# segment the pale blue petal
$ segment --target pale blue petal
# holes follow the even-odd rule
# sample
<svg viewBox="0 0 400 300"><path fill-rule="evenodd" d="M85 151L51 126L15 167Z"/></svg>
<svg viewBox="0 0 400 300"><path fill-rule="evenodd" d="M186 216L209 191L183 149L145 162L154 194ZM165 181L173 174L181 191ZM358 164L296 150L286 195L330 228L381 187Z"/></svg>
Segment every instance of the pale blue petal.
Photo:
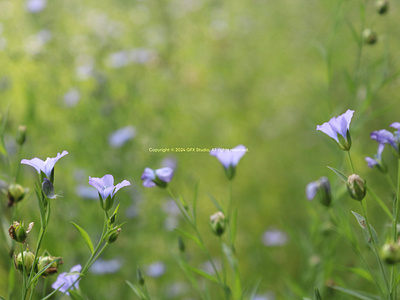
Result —
<svg viewBox="0 0 400 300"><path fill-rule="evenodd" d="M367 161L368 165L368 167L373 168L373 166L378 165L378 162L374 159L370 157L366 157L365 160Z"/></svg>
<svg viewBox="0 0 400 300"><path fill-rule="evenodd" d="M338 136L337 138L337 133L333 130L329 122L327 122L321 125L317 125L317 127L316 129L321 131L333 139L337 142L339 143Z"/></svg>
<svg viewBox="0 0 400 300"><path fill-rule="evenodd" d="M174 174L173 174L174 172L172 168L167 167L165 168L157 169L155 172L157 177L161 180L165 182L170 182L172 179Z"/></svg>
<svg viewBox="0 0 400 300"><path fill-rule="evenodd" d="M306 187L306 195L308 200L313 200L315 197L317 193L319 187L319 183L315 181L316 182L310 182Z"/></svg>
<svg viewBox="0 0 400 300"><path fill-rule="evenodd" d="M145 168L145 169L141 177L141 180L150 179L148 180L153 180L157 177L155 177L155 173L152 169L148 168Z"/></svg>
<svg viewBox="0 0 400 300"><path fill-rule="evenodd" d="M35 168L40 175L41 170L45 168L44 167L45 162L42 160L38 158L34 158L30 160L24 159L21 160L21 164L24 164L29 165Z"/></svg>

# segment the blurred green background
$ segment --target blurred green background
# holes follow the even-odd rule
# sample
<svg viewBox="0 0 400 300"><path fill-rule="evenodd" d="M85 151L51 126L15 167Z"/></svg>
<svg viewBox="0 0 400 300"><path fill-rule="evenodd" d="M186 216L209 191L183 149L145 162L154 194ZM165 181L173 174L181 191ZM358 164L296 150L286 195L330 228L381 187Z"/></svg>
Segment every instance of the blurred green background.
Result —
<svg viewBox="0 0 400 300"><path fill-rule="evenodd" d="M353 141L352 154L356 168L368 181L371 176L379 189L382 178L368 168L363 158L376 152L376 143L369 140L369 133L399 120L398 92L399 38L398 6L392 2L388 16L378 16L373 1L315 0L308 1L230 0L166 0L40 1L0 0L0 110L3 121L8 114L4 138L10 159L2 156L1 172L3 181L11 182L20 158L54 157L65 149L70 153L57 163L55 185L62 197L52 203L52 222L44 241L44 249L65 260L61 272L86 261L89 252L70 220L85 228L94 241L102 230L102 213L97 200L90 199L88 176L99 177L112 173L117 183L128 179L133 186L121 190L116 197L121 204L119 221L127 221L117 242L109 247L101 258L105 261L114 260L121 267L115 272L104 274L90 273L81 283L81 288L90 299L135 299L125 280L136 282L136 268L141 267L147 275L147 284L154 299L198 299L174 260L178 254L177 235L170 227L189 228L168 206L169 200L164 190L144 189L139 178L145 167L158 168L169 158L178 164L170 187L190 202L195 184L199 182L199 218L202 222L201 230L217 260L219 251L208 225L209 216L216 211L208 194L226 202L228 184L219 162L207 153L153 153L148 148L232 148L241 143L249 150L239 164L233 187L234 200L239 209L237 253L244 283L260 282L258 294L266 299L296 299L312 295L314 285L323 286L329 280L340 280L359 289L368 285L344 269L354 261L350 246L340 239L333 246L329 255L336 263L328 265L322 263L328 238L317 235L328 213L315 202L307 202L304 191L306 184L324 175L329 176L335 188L340 185L326 166L330 165L350 173L343 152L327 137L315 130L316 126L349 109L356 109L352 125ZM20 209L21 220L38 222L27 242L33 246L39 229L37 205L33 191L37 173L30 166L21 166L20 183L32 190ZM6 246L0 252L0 295L6 295L10 262ZM264 232L273 229L280 230L287 239L282 245L266 246L262 240ZM128 125L134 138L114 147L109 139L115 131ZM187 252L193 265L201 268L207 259L194 244L187 241ZM372 27L378 33L378 44L365 46L358 40L365 27ZM27 140L19 156L13 139L20 124L27 125ZM160 261L165 268L163 275L152 277L147 267ZM4 196L1 207L3 220L11 221ZM359 207L345 196L346 212ZM323 290L327 298L340 299L340 295ZM383 219L378 211L376 220Z"/></svg>

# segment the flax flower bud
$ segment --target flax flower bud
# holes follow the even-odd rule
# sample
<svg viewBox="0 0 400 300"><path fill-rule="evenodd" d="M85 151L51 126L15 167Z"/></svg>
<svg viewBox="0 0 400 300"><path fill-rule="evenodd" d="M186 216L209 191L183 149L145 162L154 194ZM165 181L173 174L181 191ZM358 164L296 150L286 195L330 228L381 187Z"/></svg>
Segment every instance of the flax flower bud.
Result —
<svg viewBox="0 0 400 300"><path fill-rule="evenodd" d="M26 126L20 125L18 128L17 134L16 137L16 141L19 146L21 146L25 143L26 137Z"/></svg>
<svg viewBox="0 0 400 300"><path fill-rule="evenodd" d="M17 184L11 184L8 188L7 194L9 201L9 206L11 206L15 203L20 201L24 198L25 194L25 190L21 185Z"/></svg>
<svg viewBox="0 0 400 300"><path fill-rule="evenodd" d="M400 245L396 243L392 242L391 243L387 243L383 245L380 252L381 258L388 264L392 265L400 261Z"/></svg>
<svg viewBox="0 0 400 300"><path fill-rule="evenodd" d="M321 204L325 206L329 207L331 203L331 189L329 181L327 177L321 177L319 180L311 182L306 186L306 195L308 200L312 200L318 195Z"/></svg>
<svg viewBox="0 0 400 300"><path fill-rule="evenodd" d="M34 225L33 221L29 224L27 229L25 229L24 222L20 223L16 221L10 226L9 230L9 234L11 238L20 243L25 243L28 233L29 233Z"/></svg>
<svg viewBox="0 0 400 300"><path fill-rule="evenodd" d="M43 256L39 258L38 265L38 272L39 272L47 267L47 265L54 261L51 265L51 266L46 269L42 274L42 276L46 277L53 274L57 273L59 264L60 265L64 263L63 262L61 259L61 257L55 257L48 255L47 256ZM58 258L60 259L55 261L54 260Z"/></svg>
<svg viewBox="0 0 400 300"><path fill-rule="evenodd" d="M218 212L210 216L210 223L213 233L217 235L217 236L221 236L224 233L226 225L226 222L224 214L222 212Z"/></svg>
<svg viewBox="0 0 400 300"><path fill-rule="evenodd" d="M365 197L366 193L365 181L358 175L354 174L353 174L348 177L347 183L347 187L351 197L356 200L360 201Z"/></svg>
<svg viewBox="0 0 400 300"><path fill-rule="evenodd" d="M377 34L373 31L370 29L368 28L364 30L362 34L365 45L366 44L372 45L376 43L377 41Z"/></svg>
<svg viewBox="0 0 400 300"><path fill-rule="evenodd" d="M28 273L31 270L34 260L35 255L31 252L28 249L27 251L23 251L23 259L21 253L18 254L18 256L14 256L14 264L17 270L23 271L23 267L25 264L25 268Z"/></svg>
<svg viewBox="0 0 400 300"><path fill-rule="evenodd" d="M387 13L387 12L389 8L389 1L387 0L380 0L376 2L376 6L378 13L382 15Z"/></svg>

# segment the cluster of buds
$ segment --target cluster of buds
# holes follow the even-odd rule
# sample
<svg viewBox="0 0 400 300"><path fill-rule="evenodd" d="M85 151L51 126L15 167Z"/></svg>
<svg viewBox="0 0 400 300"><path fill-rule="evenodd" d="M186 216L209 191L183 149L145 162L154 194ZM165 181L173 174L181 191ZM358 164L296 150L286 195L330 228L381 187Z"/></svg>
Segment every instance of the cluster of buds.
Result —
<svg viewBox="0 0 400 300"><path fill-rule="evenodd" d="M38 262L35 268L34 272L42 272L41 276L46 277L52 275L58 272L58 266L64 263L60 257L55 257L50 255L46 254L38 258ZM25 268L26 272L30 272L33 266L34 266L35 254L27 250L14 256L14 262L15 268L21 271Z"/></svg>

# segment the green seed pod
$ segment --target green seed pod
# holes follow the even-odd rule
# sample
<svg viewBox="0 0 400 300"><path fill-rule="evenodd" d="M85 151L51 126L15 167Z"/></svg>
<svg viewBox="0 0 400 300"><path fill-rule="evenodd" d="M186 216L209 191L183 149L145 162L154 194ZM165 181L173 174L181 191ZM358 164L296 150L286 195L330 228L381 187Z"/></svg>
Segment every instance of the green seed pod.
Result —
<svg viewBox="0 0 400 300"><path fill-rule="evenodd" d="M365 197L366 193L366 189L364 180L358 175L354 174L353 174L348 177L347 183L347 187L351 197L356 200L360 201Z"/></svg>
<svg viewBox="0 0 400 300"><path fill-rule="evenodd" d="M17 184L11 184L8 188L7 194L9 201L9 206L11 206L15 203L20 201L24 198L25 194L25 190L21 185Z"/></svg>
<svg viewBox="0 0 400 300"><path fill-rule="evenodd" d="M390 242L392 243L387 243L382 246L380 253L381 257L385 262L386 263L391 265L395 264L400 261L400 245L396 243Z"/></svg>
<svg viewBox="0 0 400 300"><path fill-rule="evenodd" d="M34 262L35 255L31 252L28 250L23 252L23 259L21 253L18 254L18 256L14 256L14 264L17 270L23 271L23 265L25 265L25 268L28 273L31 269Z"/></svg>
<svg viewBox="0 0 400 300"><path fill-rule="evenodd" d="M109 235L108 239L107 237L107 242L110 244L116 241L122 229L120 228L119 227L116 231Z"/></svg>
<svg viewBox="0 0 400 300"><path fill-rule="evenodd" d="M47 265L51 263L54 260L58 258L60 259L58 260L53 262L50 267L47 268L42 274L42 276L46 277L54 274L57 273L59 264L60 265L64 263L62 262L61 257L45 256L41 256L43 257L39 257L38 266L38 272L39 272L47 267Z"/></svg>
<svg viewBox="0 0 400 300"><path fill-rule="evenodd" d="M9 230L9 234L11 238L20 243L25 243L28 233L30 232L34 224L35 223L31 222L26 230L25 229L24 222L20 223L16 221L10 226Z"/></svg>

